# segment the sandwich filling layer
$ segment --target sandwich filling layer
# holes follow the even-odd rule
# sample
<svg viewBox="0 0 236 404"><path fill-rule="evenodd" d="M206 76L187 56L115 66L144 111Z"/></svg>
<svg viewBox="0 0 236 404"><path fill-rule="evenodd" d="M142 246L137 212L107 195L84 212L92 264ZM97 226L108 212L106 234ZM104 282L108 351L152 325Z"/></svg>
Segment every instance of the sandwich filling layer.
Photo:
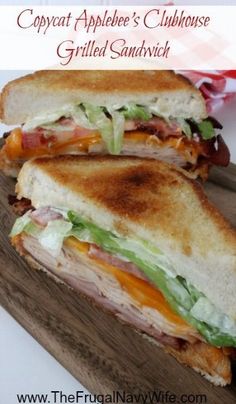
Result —
<svg viewBox="0 0 236 404"><path fill-rule="evenodd" d="M187 119L169 116L162 111L162 115L155 105L142 106L134 104L123 106L118 105L111 109L85 103L77 105L65 105L61 110L38 116L29 120L20 128L14 129L6 139L6 143L2 151L9 160L23 160L33 157L45 155L98 153L127 154L125 149L127 142L132 144L129 153L134 154L137 143L144 145L150 149L160 148L164 151L163 159L177 164L191 171L205 162L220 165L227 165L229 161L229 152L220 135L216 137L214 128L222 129L218 122L210 118L197 122L192 119ZM172 149L178 157L165 158L165 149ZM151 157L156 157L149 152L140 150L141 155L149 153Z"/></svg>
<svg viewBox="0 0 236 404"><path fill-rule="evenodd" d="M119 268L120 272L115 275L119 277L123 270L147 288L147 300L152 294L148 288L155 291L153 296L161 296L166 312L179 319L180 324L191 327L212 345L219 347L236 347L236 322L217 308L209 300L206 296L177 274L173 264L158 248L154 247L151 243L141 239L126 239L101 228L72 211L66 211L59 209L46 207L28 211L22 217L18 218L12 230L11 235L13 237L24 233L36 239L39 244L53 257L58 257L65 245L78 245L93 258ZM133 293L139 296L139 287L132 287ZM126 281L130 284L130 280Z"/></svg>
<svg viewBox="0 0 236 404"><path fill-rule="evenodd" d="M57 258L50 254L38 241L35 237L22 232L20 236L13 237L12 241L18 251L28 259L33 266L44 269L76 290L84 294L103 308L113 314L122 321L134 327L138 332L142 332L145 336L154 338L157 343L182 363L186 364L205 376L216 385L225 385L231 381L231 373L230 356L233 349L217 348L205 343L197 331L178 316L171 308L161 293L149 283L139 278L137 274L130 273L127 267L120 267L118 261L109 264L102 253L104 258L93 253L94 246L71 237L67 238Z"/></svg>

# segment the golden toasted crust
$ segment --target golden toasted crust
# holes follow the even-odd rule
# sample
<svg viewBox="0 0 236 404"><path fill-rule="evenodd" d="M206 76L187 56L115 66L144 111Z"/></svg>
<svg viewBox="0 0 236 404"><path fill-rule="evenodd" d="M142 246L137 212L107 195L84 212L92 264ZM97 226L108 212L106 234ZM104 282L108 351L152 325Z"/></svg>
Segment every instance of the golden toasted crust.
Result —
<svg viewBox="0 0 236 404"><path fill-rule="evenodd" d="M204 376L214 384L223 386L231 383L232 376L231 371L231 366L229 357L224 354L222 350L211 346L202 342L198 342L194 344L188 344L186 349L179 351L170 347L165 348L165 351L169 353L176 358L179 362L188 366L192 368Z"/></svg>
<svg viewBox="0 0 236 404"><path fill-rule="evenodd" d="M10 90L20 85L30 85L32 89L41 85L46 91L49 87L51 91L60 89L62 87L67 90L79 89L93 92L117 92L128 93L131 91L135 93L152 92L152 93L164 91L189 90L198 93L198 90L194 88L190 81L184 77L171 71L143 71L139 70L135 71L130 70L126 71L105 70L99 71L87 70L78 71L54 70L46 70L33 73L9 82L3 89L1 104L4 104L4 99Z"/></svg>

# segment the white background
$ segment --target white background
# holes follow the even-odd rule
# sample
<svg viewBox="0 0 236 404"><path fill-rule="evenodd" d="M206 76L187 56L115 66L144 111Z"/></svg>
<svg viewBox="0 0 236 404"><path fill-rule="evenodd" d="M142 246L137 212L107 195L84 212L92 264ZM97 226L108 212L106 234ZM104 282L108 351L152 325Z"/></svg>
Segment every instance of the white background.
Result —
<svg viewBox="0 0 236 404"><path fill-rule="evenodd" d="M17 404L16 397L16 393L47 393L53 390L62 390L68 394L73 393L77 390L85 389L50 355L20 326L0 306L0 404ZM224 125L224 137L230 148L232 157L232 161L236 163L236 145L235 122L236 100L225 108L218 112L217 116ZM154 1L88 1L84 2L80 1L72 0L68 2L56 0L44 1L16 1L12 0L11 2L4 1L0 1L0 5L19 4L48 4L53 5L72 4L84 4L88 5L93 4L130 4L143 5L162 4L167 2L165 1L160 2ZM208 0L204 1L175 1L175 4L193 4L198 5L204 2L204 5L227 4L235 5L236 1ZM17 73L13 72L0 72L0 88L8 81L14 78ZM4 129L0 125L0 132ZM21 76L24 72L18 72Z"/></svg>

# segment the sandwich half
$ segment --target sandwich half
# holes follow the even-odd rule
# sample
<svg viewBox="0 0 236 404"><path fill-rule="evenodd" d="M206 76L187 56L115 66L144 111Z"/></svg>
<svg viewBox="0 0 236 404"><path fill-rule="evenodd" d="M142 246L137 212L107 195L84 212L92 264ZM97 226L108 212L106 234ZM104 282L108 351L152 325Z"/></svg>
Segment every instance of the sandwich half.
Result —
<svg viewBox="0 0 236 404"><path fill-rule="evenodd" d="M236 347L236 234L230 225L208 201L200 186L167 163L133 157L98 156L94 157L62 156L61 157L36 159L25 163L20 172L16 189L19 201L25 206L28 199L28 211L16 220L10 235L13 246L36 268L41 268L59 278L76 290L89 296L116 316L156 342L179 361L200 373L216 385L223 386L231 382L231 366L230 359Z"/></svg>
<svg viewBox="0 0 236 404"><path fill-rule="evenodd" d="M21 126L6 134L5 143L0 154L0 167L8 174L16 176L23 162L33 157L72 154L95 154L131 155L160 159L186 169L194 177L207 178L208 169L211 164L224 165L229 164L229 152L221 136L216 136L215 128L222 128L220 124L207 116L204 99L199 91L187 79L170 71L40 71L13 81L6 85L1 94L0 117L4 124Z"/></svg>

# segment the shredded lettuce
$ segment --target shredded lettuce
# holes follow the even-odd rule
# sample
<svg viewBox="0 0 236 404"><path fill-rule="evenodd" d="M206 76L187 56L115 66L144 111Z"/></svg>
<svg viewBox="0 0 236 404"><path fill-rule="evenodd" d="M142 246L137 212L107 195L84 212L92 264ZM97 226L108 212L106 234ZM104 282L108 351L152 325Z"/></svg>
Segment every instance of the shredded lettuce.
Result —
<svg viewBox="0 0 236 404"><path fill-rule="evenodd" d="M74 109L74 106L70 104L65 104L65 105L61 107L58 110L50 112L45 112L41 115L39 115L26 121L23 127L24 132L28 132L38 127L42 127L47 126L48 130L50 128L49 127L54 125L56 121L60 119L62 117L71 117Z"/></svg>
<svg viewBox="0 0 236 404"><path fill-rule="evenodd" d="M183 133L190 139L192 138L192 133L191 128L187 121L185 119L181 118L178 118L176 119Z"/></svg>
<svg viewBox="0 0 236 404"><path fill-rule="evenodd" d="M72 223L63 219L57 220L49 221L46 227L44 228L34 223L30 217L29 212L21 217L17 218L17 219L11 231L10 238L24 232L31 235L37 238L39 242L51 255L56 256L60 253L63 244L64 238L68 237L73 226Z"/></svg>
<svg viewBox="0 0 236 404"><path fill-rule="evenodd" d="M66 132L72 131L70 132L74 131L74 127L72 125L71 127L69 126L63 125L58 122L53 122L55 123L43 124L40 126L47 131L56 131L59 132L68 131ZM51 133L49 132L48 135L49 136L51 136ZM44 135L45 137L45 133L44 131ZM47 132L46 135L47 137Z"/></svg>
<svg viewBox="0 0 236 404"><path fill-rule="evenodd" d="M20 217L16 219L15 223L14 224L10 233L10 237L12 237L16 236L24 231L31 222L30 213L30 211L27 212L27 213Z"/></svg>
<svg viewBox="0 0 236 404"><path fill-rule="evenodd" d="M226 333L230 333L232 336L236 337L236 322L224 314L216 310L214 305L210 301L204 297L200 297L192 308L190 312L193 317L210 325L215 327L219 327L222 331Z"/></svg>
<svg viewBox="0 0 236 404"><path fill-rule="evenodd" d="M123 139L125 124L125 120L136 120L147 121L156 115L169 123L173 121L177 122L184 134L190 139L192 138L192 131L190 126L186 119L179 117L180 118L171 117L163 112L161 114L158 106L151 104L146 106L133 103L128 103L126 106L116 105L112 108L107 108L103 106L98 106L87 103L82 103L77 105L67 104L52 112L48 112L30 119L24 124L23 129L26 133L37 127L41 127L49 131L73 131L75 127L61 124L58 120L62 117L72 118L76 124L86 129L97 130L101 133L102 138L110 154L118 155L122 148ZM212 139L215 135L213 126L210 120L206 119L199 123L193 121L204 140Z"/></svg>
<svg viewBox="0 0 236 404"><path fill-rule="evenodd" d="M94 105L88 104L84 104L85 110L89 121L93 124L94 124L101 134L102 137L107 146L109 153L114 154L115 154L115 150L116 152L118 148L115 143L113 133L113 125L112 120L108 117L106 115L102 107L92 106Z"/></svg>
<svg viewBox="0 0 236 404"><path fill-rule="evenodd" d="M86 114L85 109L82 104L77 106L76 105L73 111L72 117L77 125L81 126L82 128L89 129L97 129L97 128L96 124L92 123L88 118Z"/></svg>
<svg viewBox="0 0 236 404"><path fill-rule="evenodd" d="M109 111L110 117L108 117L106 113L102 107L97 107L90 104L84 104L85 109L88 119L100 132L105 143L106 143L109 153L117 155L119 154L122 148L125 121L124 117L120 112L111 110Z"/></svg>
<svg viewBox="0 0 236 404"><path fill-rule="evenodd" d="M152 115L152 113L148 111L148 109L143 106L138 105L131 103L129 103L120 110L126 119L131 119L129 120L138 119L145 121L151 119Z"/></svg>
<svg viewBox="0 0 236 404"><path fill-rule="evenodd" d="M206 119L199 123L197 125L199 129L201 135L204 140L208 140L214 137L215 135L215 131L213 126L211 122L212 121L210 121Z"/></svg>
<svg viewBox="0 0 236 404"><path fill-rule="evenodd" d="M120 152L122 148L124 131L125 119L124 117L120 112L116 111L111 111L112 123L113 127L114 145L113 144L114 149L113 150L113 154L117 155L121 153Z"/></svg>
<svg viewBox="0 0 236 404"><path fill-rule="evenodd" d="M54 256L57 257L60 252L63 244L64 238L68 237L73 226L70 222L63 220L59 219L61 220L57 220L49 221L49 222L45 228L39 233L38 238L39 243Z"/></svg>

